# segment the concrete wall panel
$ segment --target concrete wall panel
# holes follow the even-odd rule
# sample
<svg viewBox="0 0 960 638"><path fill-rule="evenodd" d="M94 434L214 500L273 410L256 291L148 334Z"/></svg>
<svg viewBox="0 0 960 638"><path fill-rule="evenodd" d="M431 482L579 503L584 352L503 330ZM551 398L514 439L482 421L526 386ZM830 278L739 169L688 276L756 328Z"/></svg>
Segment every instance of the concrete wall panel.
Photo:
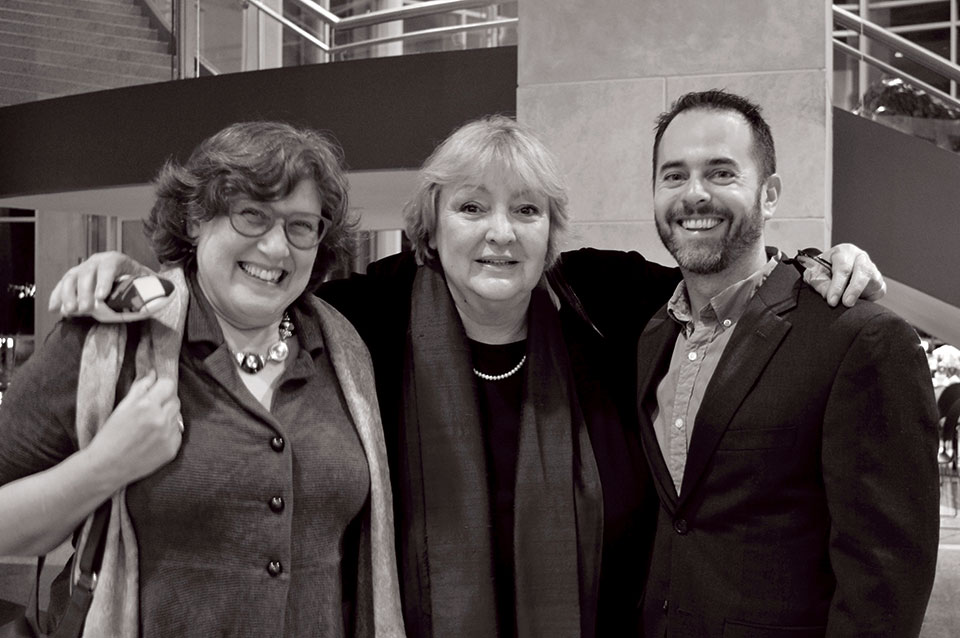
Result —
<svg viewBox="0 0 960 638"><path fill-rule="evenodd" d="M734 2L704 2L700 0L607 0L599 4L577 0L524 0L519 4L522 35L520 39L519 77L521 85L605 79L714 73L751 72L826 67L826 12L828 3L808 0L738 0Z"/></svg>

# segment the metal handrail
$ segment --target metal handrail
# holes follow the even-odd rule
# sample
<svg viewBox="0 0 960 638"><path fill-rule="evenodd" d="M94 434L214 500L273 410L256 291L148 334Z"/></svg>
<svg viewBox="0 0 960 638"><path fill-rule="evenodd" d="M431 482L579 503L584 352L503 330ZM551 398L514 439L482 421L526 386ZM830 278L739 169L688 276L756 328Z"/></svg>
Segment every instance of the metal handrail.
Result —
<svg viewBox="0 0 960 638"><path fill-rule="evenodd" d="M369 12L358 16L339 17L312 0L293 0L300 6L319 19L331 29L330 39L336 38L336 32L392 22L405 19L501 4L512 4L517 0L429 0L413 5ZM518 18L504 18L469 24L440 27L379 37L338 45L325 43L312 33L282 15L259 0L245 0L271 18L290 29L326 53L334 53L397 41L416 40L440 35L510 26L518 23Z"/></svg>
<svg viewBox="0 0 960 638"><path fill-rule="evenodd" d="M429 0L413 5L374 11L355 16L339 17L312 0L294 0L294 2L312 13L326 24L340 30L345 30L374 25L400 20L448 12L458 10L503 3L496 0ZM250 2L259 8L263 5L256 0ZM270 15L275 18L275 12Z"/></svg>
<svg viewBox="0 0 960 638"><path fill-rule="evenodd" d="M869 4L869 9L882 9L908 7L926 4L932 4L943 0L872 0ZM848 9L856 9L860 5L856 3L844 3L837 6Z"/></svg>
<svg viewBox="0 0 960 638"><path fill-rule="evenodd" d="M336 25L337 30L350 29L384 23L392 21L429 15L502 3L495 0L429 0L418 4L369 12L361 15L338 18Z"/></svg>
<svg viewBox="0 0 960 638"><path fill-rule="evenodd" d="M845 54L873 65L885 72L908 81L913 85L922 89L936 96L943 101L952 106L960 109L960 100L941 90L871 55L864 53L853 47L839 40L834 40L834 48Z"/></svg>
<svg viewBox="0 0 960 638"><path fill-rule="evenodd" d="M960 67L894 33L837 6L833 6L833 15L836 22L860 34L870 37L903 54L903 56L929 69L954 82L960 82ZM858 56L865 55L857 51Z"/></svg>
<svg viewBox="0 0 960 638"><path fill-rule="evenodd" d="M402 40L415 40L440 35L478 30L506 26L517 23L519 18L504 18L486 22L463 25L455 25L422 30L364 40L331 47L331 53L337 53L348 50ZM485 4L491 4L488 0Z"/></svg>
<svg viewBox="0 0 960 638"><path fill-rule="evenodd" d="M330 53L330 47L325 43L301 27L275 11L258 0L245 0L259 9L269 16L292 30L305 39L319 48L326 53Z"/></svg>
<svg viewBox="0 0 960 638"><path fill-rule="evenodd" d="M342 19L324 7L310 0L294 0L295 3L306 9L322 20L325 24L332 26L337 24Z"/></svg>

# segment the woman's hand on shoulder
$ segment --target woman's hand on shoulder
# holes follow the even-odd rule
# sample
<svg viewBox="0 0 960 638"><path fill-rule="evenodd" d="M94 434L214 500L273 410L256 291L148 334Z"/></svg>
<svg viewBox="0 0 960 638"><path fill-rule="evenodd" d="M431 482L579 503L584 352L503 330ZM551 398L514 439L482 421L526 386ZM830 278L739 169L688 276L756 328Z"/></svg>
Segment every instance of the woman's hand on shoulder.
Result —
<svg viewBox="0 0 960 638"><path fill-rule="evenodd" d="M858 299L877 301L886 294L886 284L881 273L865 251L853 244L841 243L824 251L821 256L831 263L832 274L819 267L808 269L804 272L804 280L822 295L830 306L835 306L842 300L843 304L849 307L854 306Z"/></svg>
<svg viewBox="0 0 960 638"><path fill-rule="evenodd" d="M59 311L62 316L88 315L92 312L97 301L102 302L109 294L117 278L122 275L133 275L152 274L152 271L125 254L115 251L95 253L84 261L68 270L55 286L51 294L48 305L48 311Z"/></svg>
<svg viewBox="0 0 960 638"><path fill-rule="evenodd" d="M123 398L84 451L117 489L152 473L175 458L182 441L179 400L176 395L174 381L158 377L152 372L133 383L127 395Z"/></svg>

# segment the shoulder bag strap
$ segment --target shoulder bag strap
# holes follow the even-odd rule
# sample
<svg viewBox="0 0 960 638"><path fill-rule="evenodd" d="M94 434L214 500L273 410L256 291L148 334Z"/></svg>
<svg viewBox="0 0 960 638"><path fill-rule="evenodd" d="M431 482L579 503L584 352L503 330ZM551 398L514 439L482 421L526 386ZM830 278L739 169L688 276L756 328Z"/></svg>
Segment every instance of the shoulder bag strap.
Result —
<svg viewBox="0 0 960 638"><path fill-rule="evenodd" d="M97 508L92 522L88 540L79 557L79 578L72 588L68 606L55 631L48 634L52 638L79 638L82 634L86 616L91 605L104 552L112 504L112 499L108 499ZM121 368L118 377L115 398L115 406L127 393L136 376L135 364L136 350L140 338L141 322L126 324L127 336ZM38 559L38 583L44 557ZM35 598L33 613L38 617L37 603Z"/></svg>

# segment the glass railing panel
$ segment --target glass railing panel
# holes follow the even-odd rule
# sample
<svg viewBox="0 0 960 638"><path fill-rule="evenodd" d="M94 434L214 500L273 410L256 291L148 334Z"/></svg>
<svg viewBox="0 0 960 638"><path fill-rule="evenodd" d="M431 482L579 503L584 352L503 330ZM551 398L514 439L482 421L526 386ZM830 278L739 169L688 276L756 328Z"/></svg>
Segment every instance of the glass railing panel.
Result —
<svg viewBox="0 0 960 638"><path fill-rule="evenodd" d="M412 17L387 23L349 29L337 28L334 49L335 59L342 60L467 49L517 45L517 3L505 3L454 10L446 13ZM341 17L358 15L384 8L384 1L348 2L351 11L337 12ZM379 42L388 37L398 38L389 42Z"/></svg>
<svg viewBox="0 0 960 638"><path fill-rule="evenodd" d="M243 4L234 0L196 0L192 9L196 12L194 19L199 21L196 51L194 57L194 76L198 70L200 75L231 73L249 70L249 65L244 65L244 48L259 49L265 30L277 30L273 23L262 25L255 23L247 26L245 16L249 9L245 9Z"/></svg>
<svg viewBox="0 0 960 638"><path fill-rule="evenodd" d="M76 28L66 33L62 29L33 25L24 29L45 32L47 43L38 43L42 35L23 36L28 42L11 42L21 48L34 46L57 59L33 60L34 54L13 63L17 70L9 73L0 65L0 106L111 88L203 76L334 61L464 49L517 45L517 0L494 2L479 0L211 0L113 0L87 12L83 20L58 14L71 9L50 2L39 5ZM96 40L106 35L111 41L98 48ZM36 71L23 69L24 63L36 65ZM42 74L54 66L50 78Z"/></svg>
<svg viewBox="0 0 960 638"><path fill-rule="evenodd" d="M843 5L840 12L835 9L833 101L836 106L956 152L960 152L960 103L957 99L957 81L960 77L960 69L957 65L957 0L903 1L867 2L866 21L859 21L860 6Z"/></svg>

